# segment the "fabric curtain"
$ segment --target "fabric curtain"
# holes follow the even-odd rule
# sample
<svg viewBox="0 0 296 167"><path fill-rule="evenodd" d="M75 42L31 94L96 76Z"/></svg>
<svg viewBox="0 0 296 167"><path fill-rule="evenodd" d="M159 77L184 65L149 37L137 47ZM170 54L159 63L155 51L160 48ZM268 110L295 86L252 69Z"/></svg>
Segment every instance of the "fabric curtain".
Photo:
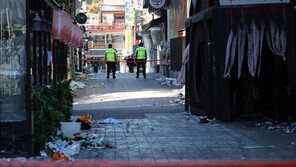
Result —
<svg viewBox="0 0 296 167"><path fill-rule="evenodd" d="M260 30L257 28L255 23L253 19L251 26L247 31L248 37L248 68L250 73L254 78L256 75L257 69L261 69L260 68L261 62L261 58L263 42L264 26L262 25ZM260 63L259 64L259 68L258 65L258 59ZM259 74L259 70L258 71L258 76Z"/></svg>
<svg viewBox="0 0 296 167"><path fill-rule="evenodd" d="M184 82L183 77L185 66L189 60L189 55L190 43L189 43L186 48L183 54L182 66L181 71L179 75L178 80L180 83Z"/></svg>
<svg viewBox="0 0 296 167"><path fill-rule="evenodd" d="M272 52L276 55L282 56L284 61L286 60L285 54L286 50L286 43L287 39L285 30L284 28L280 29L270 20L269 27L262 23L259 27L256 25L254 20L252 20L251 24L248 28L239 26L237 28L236 35L233 30L230 31L227 42L226 49L225 63L224 78L231 78L230 73L232 67L234 63L236 54L238 55L238 78L241 78L241 73L245 50L245 46L246 36L248 41L247 62L249 71L252 77L260 76L262 51L263 47L264 35L265 34L268 45Z"/></svg>
<svg viewBox="0 0 296 167"><path fill-rule="evenodd" d="M282 56L284 61L286 60L285 54L286 50L286 43L287 39L285 30L282 27L281 32L278 27L277 29L275 25L271 20L270 23L269 29L266 30L266 40L267 38L268 45L272 52L276 55Z"/></svg>
<svg viewBox="0 0 296 167"><path fill-rule="evenodd" d="M241 71L244 57L245 48L246 34L246 27L241 28L239 25L238 32L237 31L238 35L238 77L239 79L241 75Z"/></svg>
<svg viewBox="0 0 296 167"><path fill-rule="evenodd" d="M234 35L233 31L231 29L227 43L226 52L225 67L224 74L224 78L229 78L231 77L230 74L231 69L234 63L236 51L237 39L237 35Z"/></svg>

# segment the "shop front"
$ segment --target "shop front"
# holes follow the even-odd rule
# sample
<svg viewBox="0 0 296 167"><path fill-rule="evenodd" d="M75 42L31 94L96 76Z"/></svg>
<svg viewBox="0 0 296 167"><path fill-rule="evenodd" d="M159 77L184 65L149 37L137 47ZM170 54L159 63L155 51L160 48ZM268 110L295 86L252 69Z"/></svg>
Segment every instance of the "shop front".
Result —
<svg viewBox="0 0 296 167"><path fill-rule="evenodd" d="M280 120L287 120L295 118L294 110L295 90L296 84L294 38L294 25L293 4L288 1L236 1L220 0L219 3L210 5L196 2L191 5L191 17L186 21L187 33L187 44L190 43L189 60L187 75L187 106L192 113L213 116L223 120L231 120L236 116L251 116L266 115L274 117Z"/></svg>
<svg viewBox="0 0 296 167"><path fill-rule="evenodd" d="M26 0L1 0L0 3L0 74L0 157L4 155L17 156L27 156L30 152L30 142L31 138L30 123L29 101L28 76L26 46L27 48L26 42L28 38L27 31Z"/></svg>

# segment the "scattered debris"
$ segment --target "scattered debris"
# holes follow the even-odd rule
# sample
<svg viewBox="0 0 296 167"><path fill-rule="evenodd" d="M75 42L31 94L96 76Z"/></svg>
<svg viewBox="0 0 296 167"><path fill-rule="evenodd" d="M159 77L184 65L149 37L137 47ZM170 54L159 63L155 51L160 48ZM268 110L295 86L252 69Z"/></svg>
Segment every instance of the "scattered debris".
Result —
<svg viewBox="0 0 296 167"><path fill-rule="evenodd" d="M100 88L102 86L99 85L97 86L91 86L89 87L95 88L96 87Z"/></svg>
<svg viewBox="0 0 296 167"><path fill-rule="evenodd" d="M88 122L92 124L94 123L92 119L88 116L84 115L84 116L79 117L76 119L84 122Z"/></svg>
<svg viewBox="0 0 296 167"><path fill-rule="evenodd" d="M169 102L174 103L181 103L183 101L180 99L174 99L176 100L172 100Z"/></svg>
<svg viewBox="0 0 296 167"><path fill-rule="evenodd" d="M210 122L206 116L198 118L200 119L200 122L198 123L209 123Z"/></svg>
<svg viewBox="0 0 296 167"><path fill-rule="evenodd" d="M46 157L52 157L53 160L61 160L65 159L68 160L72 160L71 157L72 156L79 153L81 149L86 149L90 150L95 149L111 148L115 148L115 147L108 143L104 141L105 136L99 137L99 135L90 131L86 131L88 132L78 133L71 137L66 138L62 138L62 139L57 137L51 140L53 141L46 143L46 147L45 150L40 152L41 156L40 159L46 159Z"/></svg>
<svg viewBox="0 0 296 167"><path fill-rule="evenodd" d="M156 74L156 79L154 80L161 82L162 85L173 85L177 87L181 87L182 85L178 82L176 78L168 78L162 75L158 74L157 76Z"/></svg>
<svg viewBox="0 0 296 167"><path fill-rule="evenodd" d="M79 153L80 149L80 142L78 141L73 141L71 140L67 141L60 139L56 139L51 142L46 143L46 146L51 149L55 153L59 151L59 152L64 154L68 156L71 156L76 154Z"/></svg>
<svg viewBox="0 0 296 167"><path fill-rule="evenodd" d="M192 114L190 113L185 113L187 117L188 116L192 116Z"/></svg>
<svg viewBox="0 0 296 167"><path fill-rule="evenodd" d="M87 74L81 73L83 74L77 75L78 76L74 79L77 80L89 80L90 79L89 76L85 75Z"/></svg>
<svg viewBox="0 0 296 167"><path fill-rule="evenodd" d="M84 83L75 81L71 81L70 86L72 90L77 90L85 87L86 85Z"/></svg>
<svg viewBox="0 0 296 167"><path fill-rule="evenodd" d="M53 157L52 155L52 160L69 160L69 157L65 155L65 154L60 152L59 150L58 152L54 153Z"/></svg>
<svg viewBox="0 0 296 167"><path fill-rule="evenodd" d="M183 86L183 88L179 90L177 89L173 90L172 93L172 97L177 97L177 99L172 100L169 102L174 103L185 104L185 86Z"/></svg>
<svg viewBox="0 0 296 167"><path fill-rule="evenodd" d="M296 131L296 123L289 123L285 122L281 123L277 121L264 121L266 122L259 123L255 123L254 126L256 127L267 128L269 130L281 130L286 132L287 133L295 133Z"/></svg>
<svg viewBox="0 0 296 167"><path fill-rule="evenodd" d="M272 130L277 129L273 126L269 126L268 129L270 130Z"/></svg>
<svg viewBox="0 0 296 167"><path fill-rule="evenodd" d="M101 122L100 124L120 124L121 122L113 118L107 118L107 119Z"/></svg>

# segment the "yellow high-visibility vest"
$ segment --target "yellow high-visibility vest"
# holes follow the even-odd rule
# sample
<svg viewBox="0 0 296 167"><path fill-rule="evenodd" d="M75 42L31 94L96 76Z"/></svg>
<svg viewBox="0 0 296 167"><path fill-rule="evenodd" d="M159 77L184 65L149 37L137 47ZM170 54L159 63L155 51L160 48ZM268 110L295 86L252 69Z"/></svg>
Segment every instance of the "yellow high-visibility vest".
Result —
<svg viewBox="0 0 296 167"><path fill-rule="evenodd" d="M105 53L105 59L108 61L115 61L117 58L116 51L112 48L110 48L106 50Z"/></svg>
<svg viewBox="0 0 296 167"><path fill-rule="evenodd" d="M145 60L146 58L146 48L144 47L138 47L136 50L137 56L137 60Z"/></svg>

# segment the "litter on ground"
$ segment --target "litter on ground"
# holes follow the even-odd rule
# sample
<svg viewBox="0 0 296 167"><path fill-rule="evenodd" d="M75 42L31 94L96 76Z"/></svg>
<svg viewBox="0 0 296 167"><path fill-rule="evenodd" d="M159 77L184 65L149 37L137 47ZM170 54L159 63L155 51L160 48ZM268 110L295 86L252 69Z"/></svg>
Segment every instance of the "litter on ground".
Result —
<svg viewBox="0 0 296 167"><path fill-rule="evenodd" d="M71 81L70 86L72 90L75 90L83 88L86 86L84 83L76 81Z"/></svg>
<svg viewBox="0 0 296 167"><path fill-rule="evenodd" d="M258 127L265 128L269 130L279 130L283 131L287 133L291 133L291 134L296 132L296 123L294 122L295 123L291 123L283 122L281 123L277 121L264 121L266 122L262 122L253 124L253 126Z"/></svg>
<svg viewBox="0 0 296 167"><path fill-rule="evenodd" d="M79 117L76 119L84 122L88 122L92 124L94 123L92 119L89 117L85 115L80 117Z"/></svg>
<svg viewBox="0 0 296 167"><path fill-rule="evenodd" d="M58 152L54 153L52 157L52 160L69 160L69 157L65 155L65 154L60 152L59 150Z"/></svg>
<svg viewBox="0 0 296 167"><path fill-rule="evenodd" d="M172 85L177 87L181 87L183 85L179 83L176 78L169 78L159 74L157 76L156 74L156 79L154 80L161 82L162 85Z"/></svg>
<svg viewBox="0 0 296 167"><path fill-rule="evenodd" d="M120 124L121 122L113 118L108 118L106 119L99 124Z"/></svg>

